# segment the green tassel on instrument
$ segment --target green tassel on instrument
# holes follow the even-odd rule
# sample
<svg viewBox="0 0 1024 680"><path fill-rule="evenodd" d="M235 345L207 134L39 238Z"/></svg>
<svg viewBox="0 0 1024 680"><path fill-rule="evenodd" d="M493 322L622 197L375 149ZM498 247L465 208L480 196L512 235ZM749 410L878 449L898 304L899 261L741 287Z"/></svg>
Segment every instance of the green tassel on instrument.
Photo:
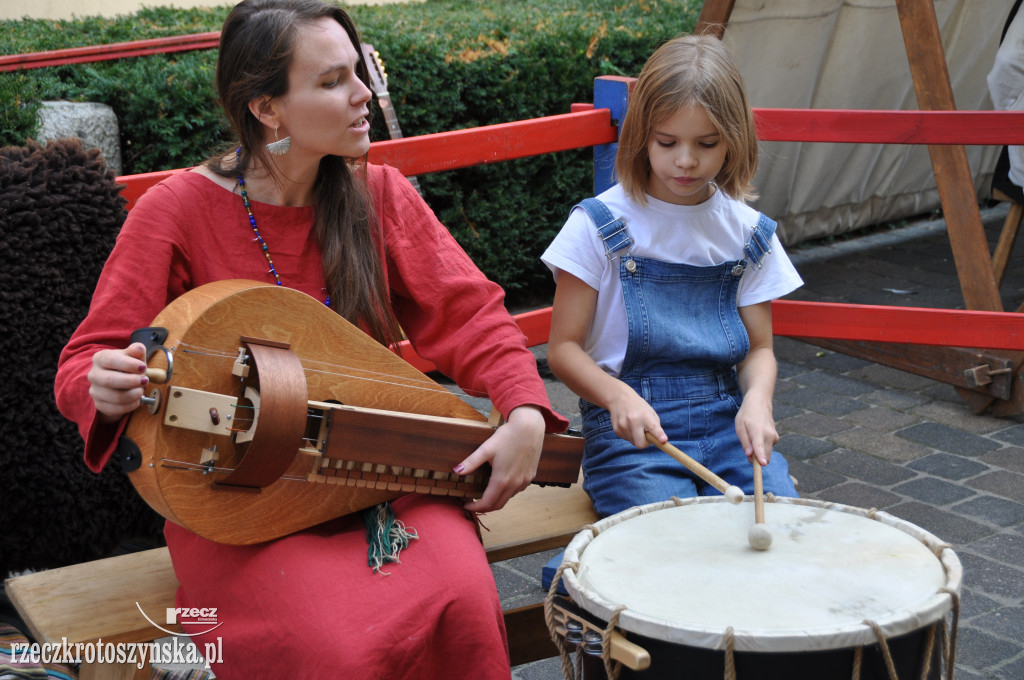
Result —
<svg viewBox="0 0 1024 680"><path fill-rule="evenodd" d="M407 528L404 523L397 519L390 504L385 502L362 511L362 517L366 530L368 545L368 565L372 567L374 573L379 573L384 565L388 563L400 563L399 556L400 552L409 545L410 540L417 539L418 535L414 529Z"/></svg>

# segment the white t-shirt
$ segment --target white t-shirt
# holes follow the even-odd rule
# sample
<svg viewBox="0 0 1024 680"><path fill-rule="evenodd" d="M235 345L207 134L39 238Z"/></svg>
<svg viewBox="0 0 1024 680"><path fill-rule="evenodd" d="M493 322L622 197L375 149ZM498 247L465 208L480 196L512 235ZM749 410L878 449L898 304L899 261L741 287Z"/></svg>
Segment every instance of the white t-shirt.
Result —
<svg viewBox="0 0 1024 680"><path fill-rule="evenodd" d="M744 248L759 217L758 212L718 191L707 201L695 206L675 205L647 196L647 206L640 206L626 196L619 184L598 196L616 218L623 218L633 242L632 255L696 266L710 266L745 258ZM557 279L559 271L566 271L598 291L597 308L584 348L602 369L614 376L619 376L624 358L628 337L626 315L618 273L618 258L609 262L596 226L583 209L572 210L566 223L541 257ZM790 293L803 283L777 237L773 235L770 252L761 259L761 267L748 266L739 283L737 305L742 307L772 300Z"/></svg>

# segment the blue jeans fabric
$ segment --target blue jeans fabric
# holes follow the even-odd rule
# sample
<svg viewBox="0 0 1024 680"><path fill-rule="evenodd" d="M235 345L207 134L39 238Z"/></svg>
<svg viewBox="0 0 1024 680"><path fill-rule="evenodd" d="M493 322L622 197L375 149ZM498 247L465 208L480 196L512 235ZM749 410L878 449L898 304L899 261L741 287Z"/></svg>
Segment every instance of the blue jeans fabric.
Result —
<svg viewBox="0 0 1024 680"><path fill-rule="evenodd" d="M735 367L749 352L749 339L735 303L741 274L769 251L759 245L770 239L775 224L763 217L745 251L754 258L703 267L668 262L609 251L609 258L619 258L619 272L628 323L628 342L620 379L628 384L656 410L670 442L730 484L740 487L747 494L753 493L753 468L743 451L735 430L735 416L742 402ZM639 450L613 432L608 411L581 399L585 451L583 460L584 486L601 517L635 506L669 499L721 493L653 445ZM780 496L797 496L784 456L774 452L763 472L764 490ZM587 200L581 207L598 211L595 223L607 226L612 216ZM614 230L620 240L622 230ZM768 227L767 235L758 229Z"/></svg>

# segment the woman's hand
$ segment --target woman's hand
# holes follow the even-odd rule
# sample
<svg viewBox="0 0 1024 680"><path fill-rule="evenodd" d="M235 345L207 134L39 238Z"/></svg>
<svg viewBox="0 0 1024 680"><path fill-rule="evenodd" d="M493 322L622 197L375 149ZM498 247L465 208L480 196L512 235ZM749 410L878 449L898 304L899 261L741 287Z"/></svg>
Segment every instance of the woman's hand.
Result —
<svg viewBox="0 0 1024 680"><path fill-rule="evenodd" d="M144 360L146 349L142 343L134 343L124 350L101 350L94 355L91 369L88 374L90 385L89 393L100 416L101 422L109 423L115 422L138 407L149 379L144 375L147 366Z"/></svg>
<svg viewBox="0 0 1024 680"><path fill-rule="evenodd" d="M470 474L487 462L491 467L490 479L482 497L465 505L466 509L473 512L487 512L501 509L512 496L529 486L535 475L542 448L545 429L544 417L538 408L531 406L520 406L511 411L506 422L454 470L458 474Z"/></svg>

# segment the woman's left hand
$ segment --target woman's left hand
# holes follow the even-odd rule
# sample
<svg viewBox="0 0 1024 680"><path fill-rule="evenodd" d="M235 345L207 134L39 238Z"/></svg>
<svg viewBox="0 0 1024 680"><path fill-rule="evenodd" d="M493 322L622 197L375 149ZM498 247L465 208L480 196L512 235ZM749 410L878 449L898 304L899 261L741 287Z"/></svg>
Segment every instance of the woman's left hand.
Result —
<svg viewBox="0 0 1024 680"><path fill-rule="evenodd" d="M542 448L545 429L544 417L538 408L530 406L520 406L510 412L507 422L500 426L490 438L480 446L453 471L459 474L470 474L487 462L491 467L490 479L482 497L467 504L464 508L473 512L487 512L501 509L512 496L529 486L535 475Z"/></svg>

